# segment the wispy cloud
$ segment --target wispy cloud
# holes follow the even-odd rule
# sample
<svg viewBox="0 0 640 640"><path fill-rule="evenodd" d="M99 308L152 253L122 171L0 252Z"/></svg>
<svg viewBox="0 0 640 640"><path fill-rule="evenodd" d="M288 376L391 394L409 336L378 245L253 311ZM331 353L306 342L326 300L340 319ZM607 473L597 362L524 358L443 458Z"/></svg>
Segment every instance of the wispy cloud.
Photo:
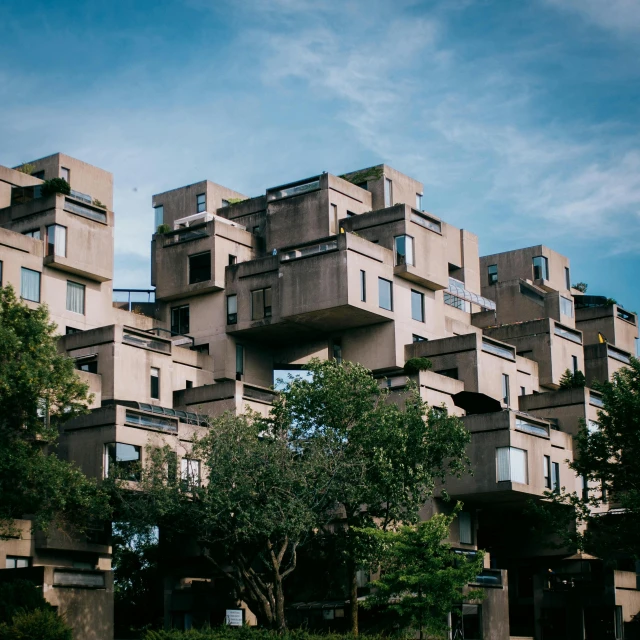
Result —
<svg viewBox="0 0 640 640"><path fill-rule="evenodd" d="M611 30L623 35L637 35L640 31L640 2L636 0L544 0L549 4L559 9L577 14L587 21L601 28Z"/></svg>

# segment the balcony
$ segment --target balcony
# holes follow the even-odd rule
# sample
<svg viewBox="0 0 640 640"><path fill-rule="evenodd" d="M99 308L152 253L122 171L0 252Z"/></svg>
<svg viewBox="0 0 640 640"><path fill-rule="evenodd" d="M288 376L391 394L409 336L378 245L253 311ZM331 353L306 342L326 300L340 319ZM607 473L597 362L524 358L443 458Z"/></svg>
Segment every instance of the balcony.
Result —
<svg viewBox="0 0 640 640"><path fill-rule="evenodd" d="M633 354L636 354L636 340L638 336L638 323L636 314L626 310L616 304L612 304L606 298L598 296L576 296L575 300L576 312L576 327L582 331L584 335L585 344L589 345L598 343L603 339L618 348Z"/></svg>
<svg viewBox="0 0 640 640"><path fill-rule="evenodd" d="M331 332L393 320L393 311L381 308L378 299L379 278L389 281L393 280L392 252L351 234L347 233L310 244L286 248L279 254L228 267L226 275L226 296L234 296L233 309L227 316L227 332L231 334L252 336L284 342L300 337L321 336Z"/></svg>
<svg viewBox="0 0 640 640"><path fill-rule="evenodd" d="M591 385L594 382L603 382L610 381L614 373L620 369L630 364L631 353L622 350L609 344L602 343L584 346L585 368L585 374L587 385Z"/></svg>

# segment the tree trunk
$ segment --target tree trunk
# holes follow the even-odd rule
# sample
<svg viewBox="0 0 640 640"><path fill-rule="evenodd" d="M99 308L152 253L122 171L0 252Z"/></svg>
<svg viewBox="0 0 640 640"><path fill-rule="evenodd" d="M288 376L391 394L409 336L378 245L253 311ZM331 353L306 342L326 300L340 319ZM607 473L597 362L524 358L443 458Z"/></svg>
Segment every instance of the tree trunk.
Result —
<svg viewBox="0 0 640 640"><path fill-rule="evenodd" d="M284 607L284 597L282 579L280 575L274 576L275 580L275 627L278 631L282 631L286 630L286 621Z"/></svg>
<svg viewBox="0 0 640 640"><path fill-rule="evenodd" d="M359 631L358 626L358 597L357 574L357 566L353 561L349 561L349 579L351 611L351 632L354 636L358 636Z"/></svg>

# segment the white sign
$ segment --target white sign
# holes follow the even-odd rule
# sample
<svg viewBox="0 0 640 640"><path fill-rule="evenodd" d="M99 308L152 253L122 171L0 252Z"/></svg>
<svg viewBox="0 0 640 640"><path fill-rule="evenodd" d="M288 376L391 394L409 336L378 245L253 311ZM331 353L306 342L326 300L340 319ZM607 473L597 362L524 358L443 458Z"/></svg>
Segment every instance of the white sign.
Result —
<svg viewBox="0 0 640 640"><path fill-rule="evenodd" d="M243 626L243 613L242 608L238 610L226 610L226 614L225 623L230 626Z"/></svg>

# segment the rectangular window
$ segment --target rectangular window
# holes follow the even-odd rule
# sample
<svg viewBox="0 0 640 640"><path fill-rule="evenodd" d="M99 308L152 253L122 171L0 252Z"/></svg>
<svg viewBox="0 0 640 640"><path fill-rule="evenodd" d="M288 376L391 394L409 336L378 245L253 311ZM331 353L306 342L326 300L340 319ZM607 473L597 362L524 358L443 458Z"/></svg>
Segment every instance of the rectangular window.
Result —
<svg viewBox="0 0 640 640"><path fill-rule="evenodd" d="M570 271L571 270L567 267L564 268L565 276L565 281L566 289L569 290L571 289Z"/></svg>
<svg viewBox="0 0 640 640"><path fill-rule="evenodd" d="M46 227L47 235L47 255L52 255L66 257L66 227L59 225L50 225Z"/></svg>
<svg viewBox="0 0 640 640"><path fill-rule="evenodd" d="M64 179L69 185L70 183L70 172L69 168L61 167L60 172L60 177Z"/></svg>
<svg viewBox="0 0 640 640"><path fill-rule="evenodd" d="M75 328L70 326L66 326L65 334L68 335L72 335L76 333L81 333L83 330Z"/></svg>
<svg viewBox="0 0 640 640"><path fill-rule="evenodd" d="M92 357L81 358L77 359L75 363L77 371L78 370L96 374L98 373L98 360L97 356L90 356Z"/></svg>
<svg viewBox="0 0 640 640"><path fill-rule="evenodd" d="M331 204L330 207L331 211L330 212L330 235L334 235L338 233L338 208L336 204Z"/></svg>
<svg viewBox="0 0 640 640"><path fill-rule="evenodd" d="M366 302L366 273L364 270L360 270L360 292L361 300L362 302Z"/></svg>
<svg viewBox="0 0 640 640"><path fill-rule="evenodd" d="M151 367L150 370L150 395L152 399L159 399L160 395L160 372L159 368Z"/></svg>
<svg viewBox="0 0 640 640"><path fill-rule="evenodd" d="M424 295L421 293L411 289L411 305L412 319L417 321L424 322Z"/></svg>
<svg viewBox="0 0 640 640"><path fill-rule="evenodd" d="M206 194L202 193L197 195L197 213L203 212L206 211Z"/></svg>
<svg viewBox="0 0 640 640"><path fill-rule="evenodd" d="M488 265L488 283L489 285L493 285L497 283L498 279L498 268L496 264L492 265Z"/></svg>
<svg viewBox="0 0 640 640"><path fill-rule="evenodd" d="M237 262L237 256L233 255L234 254L229 254L228 259L228 265L231 266L236 264Z"/></svg>
<svg viewBox="0 0 640 640"><path fill-rule="evenodd" d="M4 262L0 261L0 287L4 286L3 285L3 263Z"/></svg>
<svg viewBox="0 0 640 640"><path fill-rule="evenodd" d="M244 373L244 349L243 345L237 344L236 347L236 379L241 380L241 377Z"/></svg>
<svg viewBox="0 0 640 640"><path fill-rule="evenodd" d="M184 335L189 333L190 327L190 312L189 305L182 305L182 306L171 308L171 333L174 335Z"/></svg>
<svg viewBox="0 0 640 640"><path fill-rule="evenodd" d="M390 207L393 203L393 189L392 180L385 178L384 185L384 193L385 207Z"/></svg>
<svg viewBox="0 0 640 640"><path fill-rule="evenodd" d="M509 376L506 374L502 374L502 393L503 397L502 400L507 407L510 406L510 393Z"/></svg>
<svg viewBox="0 0 640 640"><path fill-rule="evenodd" d="M496 449L497 467L497 482L508 481L524 484L528 484L527 475L527 451L525 450L513 447L501 447Z"/></svg>
<svg viewBox="0 0 640 640"><path fill-rule="evenodd" d="M414 240L411 236L403 235L394 238L395 250L395 265L414 265L414 247L413 242Z"/></svg>
<svg viewBox="0 0 640 640"><path fill-rule="evenodd" d="M536 280L542 280L540 279L548 280L548 259L543 256L538 256L533 258L533 279Z"/></svg>
<svg viewBox="0 0 640 640"><path fill-rule="evenodd" d="M193 381L189 380L186 380L185 384L185 388L188 389L194 388L193 387Z"/></svg>
<svg viewBox="0 0 640 640"><path fill-rule="evenodd" d="M472 525L471 513L462 511L458 514L459 528L459 538L461 544L473 544Z"/></svg>
<svg viewBox="0 0 640 640"><path fill-rule="evenodd" d="M581 496L583 501L588 501L589 499L589 487L587 478L583 476L580 477L581 485Z"/></svg>
<svg viewBox="0 0 640 640"><path fill-rule="evenodd" d="M570 299L560 296L560 310L562 314L569 317L573 317L574 313L573 312L573 303Z"/></svg>
<svg viewBox="0 0 640 640"><path fill-rule="evenodd" d="M427 339L423 337L416 334L412 334L412 342L418 342L427 341Z"/></svg>
<svg viewBox="0 0 640 640"><path fill-rule="evenodd" d="M227 296L227 324L237 324L237 295L235 294Z"/></svg>
<svg viewBox="0 0 640 640"><path fill-rule="evenodd" d="M85 285L84 285L70 281L67 281L66 310L83 315L85 314Z"/></svg>
<svg viewBox="0 0 640 640"><path fill-rule="evenodd" d="M6 558L5 568L10 569L22 568L26 568L30 566L31 562L31 558L27 556L11 556L7 555Z"/></svg>
<svg viewBox="0 0 640 640"><path fill-rule="evenodd" d="M40 287L41 273L24 267L21 267L21 297L26 300L39 303L40 301Z"/></svg>
<svg viewBox="0 0 640 640"><path fill-rule="evenodd" d="M342 346L341 339L333 339L332 346L333 357L339 365L342 363Z"/></svg>
<svg viewBox="0 0 640 640"><path fill-rule="evenodd" d="M183 488L187 489L199 487L200 485L200 461L186 458L182 458L181 463L181 477Z"/></svg>
<svg viewBox="0 0 640 640"><path fill-rule="evenodd" d="M163 205L159 205L154 207L154 228L157 232L158 227L164 223L164 209Z"/></svg>
<svg viewBox="0 0 640 640"><path fill-rule="evenodd" d="M551 468L552 474L552 490L555 492L560 492L560 464L557 462L552 462L552 470Z"/></svg>
<svg viewBox="0 0 640 640"><path fill-rule="evenodd" d="M193 284L201 282L205 282L211 280L211 253L210 251L190 256L189 257L189 284Z"/></svg>
<svg viewBox="0 0 640 640"><path fill-rule="evenodd" d="M105 477L115 476L123 480L138 481L140 480L141 447L139 446L116 442L105 445Z"/></svg>
<svg viewBox="0 0 640 640"><path fill-rule="evenodd" d="M388 310L393 310L392 282L385 279L378 277L379 287L379 307Z"/></svg>
<svg viewBox="0 0 640 640"><path fill-rule="evenodd" d="M551 461L550 456L545 455L543 458L544 483L545 488L550 489L552 485L551 480Z"/></svg>
<svg viewBox="0 0 640 640"><path fill-rule="evenodd" d="M267 288L259 289L251 292L252 310L252 320L260 320L266 318L271 317L272 313L272 291L271 286Z"/></svg>
<svg viewBox="0 0 640 640"><path fill-rule="evenodd" d="M23 233L23 236L24 235L31 238L40 240L41 236L40 229L35 229Z"/></svg>
<svg viewBox="0 0 640 640"><path fill-rule="evenodd" d="M423 201L423 194L417 192L416 197L416 208L420 211L422 211Z"/></svg>
<svg viewBox="0 0 640 640"><path fill-rule="evenodd" d="M573 373L575 374L578 370L578 360L577 356L573 355L572 358L572 365Z"/></svg>

